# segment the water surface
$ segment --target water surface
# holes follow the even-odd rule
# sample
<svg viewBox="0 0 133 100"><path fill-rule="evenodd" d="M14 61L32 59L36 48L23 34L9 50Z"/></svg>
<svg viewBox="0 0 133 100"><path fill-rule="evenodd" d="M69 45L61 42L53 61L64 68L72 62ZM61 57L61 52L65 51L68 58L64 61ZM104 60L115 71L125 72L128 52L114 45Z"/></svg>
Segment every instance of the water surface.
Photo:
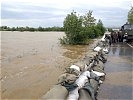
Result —
<svg viewBox="0 0 133 100"><path fill-rule="evenodd" d="M2 99L34 99L39 98L48 91L51 86L52 88L52 85L57 83L57 79L60 74L63 73L65 67L67 67L71 64L81 59L88 50L90 48L86 45L82 46L76 45L73 46L69 45L61 45L59 42L59 38L63 37L65 35L64 32L2 32L1 35L1 43L2 47L1 54L1 62L2 60L1 73L1 85Z"/></svg>

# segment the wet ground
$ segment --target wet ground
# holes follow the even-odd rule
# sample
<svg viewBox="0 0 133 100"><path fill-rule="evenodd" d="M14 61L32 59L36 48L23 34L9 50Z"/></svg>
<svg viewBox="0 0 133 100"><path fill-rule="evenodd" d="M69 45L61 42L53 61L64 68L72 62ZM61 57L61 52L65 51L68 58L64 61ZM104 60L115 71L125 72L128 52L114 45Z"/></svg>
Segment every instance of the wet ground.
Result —
<svg viewBox="0 0 133 100"><path fill-rule="evenodd" d="M78 46L80 45L73 45L75 46L70 45L66 45L64 46L59 43L59 38L61 38L64 36L64 32L7 32L7 31L1 33L1 48L2 46L1 56L2 56L0 60L2 61L1 66L2 64L1 69L0 80L1 86L0 93L2 93L2 99L37 99L39 98L47 92L53 85L57 83L58 77L62 73L64 72L65 67L69 66L83 57L88 50L89 49L88 45Z"/></svg>
<svg viewBox="0 0 133 100"><path fill-rule="evenodd" d="M125 42L123 43L113 44L110 49L110 54L109 52L108 60L105 64L105 71L107 75L106 74L106 78L104 82L100 87L98 96L98 100L133 100L133 48L126 43ZM128 43L131 45L132 45L132 43Z"/></svg>

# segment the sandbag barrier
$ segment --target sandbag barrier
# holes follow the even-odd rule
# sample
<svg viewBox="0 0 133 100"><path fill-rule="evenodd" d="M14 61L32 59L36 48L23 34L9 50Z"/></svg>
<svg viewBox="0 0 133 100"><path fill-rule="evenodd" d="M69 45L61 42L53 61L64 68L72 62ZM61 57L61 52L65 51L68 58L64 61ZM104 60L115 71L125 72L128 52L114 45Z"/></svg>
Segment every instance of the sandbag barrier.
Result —
<svg viewBox="0 0 133 100"><path fill-rule="evenodd" d="M82 100L96 100L97 94L98 94L98 90L100 86L100 84L102 84L105 79L106 72L105 74L104 69L104 64L107 60L107 55L109 52L109 41L107 37L106 39L104 35L103 38L99 41L97 43L91 51L87 54L86 55L82 60L74 64L67 68L65 68L65 72L58 77L58 84L55 85L40 99L45 100Z"/></svg>

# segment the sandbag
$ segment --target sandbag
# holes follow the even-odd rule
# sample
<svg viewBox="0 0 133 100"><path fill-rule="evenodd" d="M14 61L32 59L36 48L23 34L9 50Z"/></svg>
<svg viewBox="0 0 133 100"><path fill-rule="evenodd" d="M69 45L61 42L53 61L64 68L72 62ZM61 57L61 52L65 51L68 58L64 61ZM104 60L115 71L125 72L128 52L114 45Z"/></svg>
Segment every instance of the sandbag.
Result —
<svg viewBox="0 0 133 100"><path fill-rule="evenodd" d="M92 51L90 52L85 56L93 59L94 59L94 57L98 55L98 52Z"/></svg>
<svg viewBox="0 0 133 100"><path fill-rule="evenodd" d="M100 77L103 76L105 76L105 73L100 72L92 70L91 69L91 73L93 73Z"/></svg>
<svg viewBox="0 0 133 100"><path fill-rule="evenodd" d="M94 89L94 91L95 95L97 91L99 86L98 81L94 80L95 79L90 79L90 83Z"/></svg>
<svg viewBox="0 0 133 100"><path fill-rule="evenodd" d="M107 48L103 48L103 50L107 55L109 53L109 49Z"/></svg>
<svg viewBox="0 0 133 100"><path fill-rule="evenodd" d="M86 55L84 59L84 63L89 66L91 62L92 63L93 62L92 66L96 65L98 62L98 52L94 52L94 51Z"/></svg>
<svg viewBox="0 0 133 100"><path fill-rule="evenodd" d="M94 51L95 51L99 52L102 48L98 46L95 48L94 47Z"/></svg>
<svg viewBox="0 0 133 100"><path fill-rule="evenodd" d="M88 65L91 63L92 63L93 59L94 61L94 55L93 57L87 56L85 56L84 61L85 64Z"/></svg>
<svg viewBox="0 0 133 100"><path fill-rule="evenodd" d="M102 61L98 61L98 64L96 64L91 68L94 69L97 71L100 69L101 70L104 70L104 65ZM103 72L104 71L102 71L102 72Z"/></svg>
<svg viewBox="0 0 133 100"><path fill-rule="evenodd" d="M93 69L94 71L103 72L104 72L103 68L102 68L98 66L94 66Z"/></svg>
<svg viewBox="0 0 133 100"><path fill-rule="evenodd" d="M104 39L103 41L99 41L97 45L98 46L102 48L104 47L105 43L106 40ZM105 41L104 42L104 40L105 40Z"/></svg>
<svg viewBox="0 0 133 100"><path fill-rule="evenodd" d="M61 84L68 83L69 84L73 84L76 80L78 77L74 74L65 73L61 75L58 77L58 83Z"/></svg>
<svg viewBox="0 0 133 100"><path fill-rule="evenodd" d="M74 64L69 67L72 69L74 69L80 72L80 68L76 65L75 66Z"/></svg>
<svg viewBox="0 0 133 100"><path fill-rule="evenodd" d="M79 96L79 91L78 93L79 87L75 88L74 90L70 91L69 92L69 96L68 94L67 100L78 100Z"/></svg>
<svg viewBox="0 0 133 100"><path fill-rule="evenodd" d="M84 59L84 60L88 60L89 61L93 59L94 59L95 55L89 54L87 54Z"/></svg>
<svg viewBox="0 0 133 100"><path fill-rule="evenodd" d="M95 71L101 72L106 74L103 69L97 66L94 66L93 69ZM100 80L104 81L105 80L105 76L101 76L100 79Z"/></svg>
<svg viewBox="0 0 133 100"><path fill-rule="evenodd" d="M105 41L105 36L104 34L101 40L101 41Z"/></svg>
<svg viewBox="0 0 133 100"><path fill-rule="evenodd" d="M81 71L85 70L84 69L85 62L84 61L80 61L73 64L76 65L80 68Z"/></svg>
<svg viewBox="0 0 133 100"><path fill-rule="evenodd" d="M98 52L96 51L92 51L94 52L90 52L90 56L91 55L97 56L98 54Z"/></svg>
<svg viewBox="0 0 133 100"><path fill-rule="evenodd" d="M104 54L103 53L99 54L99 57L98 57L100 61L102 61L104 64L107 60L107 56Z"/></svg>
<svg viewBox="0 0 133 100"><path fill-rule="evenodd" d="M97 65L96 66L103 70L104 70L104 66L103 62L99 61Z"/></svg>
<svg viewBox="0 0 133 100"><path fill-rule="evenodd" d="M77 84L81 89L85 84L87 81L88 83L88 78L90 78L90 72L88 71L84 71L86 72L83 72L75 82L75 84Z"/></svg>
<svg viewBox="0 0 133 100"><path fill-rule="evenodd" d="M101 55L106 61L107 59L107 54L106 54L102 52L102 55Z"/></svg>
<svg viewBox="0 0 133 100"><path fill-rule="evenodd" d="M65 73L73 74L77 76L80 74L80 71L76 70L76 69L68 67L69 68L65 68L64 74Z"/></svg>
<svg viewBox="0 0 133 100"><path fill-rule="evenodd" d="M79 99L77 100L92 100L90 95L87 90L83 89L80 89L79 92Z"/></svg>
<svg viewBox="0 0 133 100"><path fill-rule="evenodd" d="M68 91L67 90L64 86L59 85L55 85L40 99L43 100L65 100L66 99L68 95Z"/></svg>

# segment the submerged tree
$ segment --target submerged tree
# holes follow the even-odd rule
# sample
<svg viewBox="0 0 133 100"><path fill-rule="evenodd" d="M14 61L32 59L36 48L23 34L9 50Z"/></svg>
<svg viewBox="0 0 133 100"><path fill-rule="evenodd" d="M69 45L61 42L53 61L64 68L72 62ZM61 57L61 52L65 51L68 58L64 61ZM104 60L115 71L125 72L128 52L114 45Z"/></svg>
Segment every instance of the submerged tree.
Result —
<svg viewBox="0 0 133 100"><path fill-rule="evenodd" d="M68 40L69 44L77 44L79 41L79 34L81 30L82 26L82 21L81 17L76 15L76 12L73 11L71 14L68 14L64 21L64 28L67 40Z"/></svg>
<svg viewBox="0 0 133 100"><path fill-rule="evenodd" d="M94 38L99 37L97 36L103 35L103 34L105 31L101 20L99 20L99 21L96 25L96 20L92 15L92 11L89 10L89 11L86 15L82 16L77 15L76 12L73 11L72 13L67 15L65 19L63 25L64 23L64 28L66 36L67 37L62 37L64 38L59 40L61 40L61 43L70 44L88 44L88 41L91 37L91 39Z"/></svg>

